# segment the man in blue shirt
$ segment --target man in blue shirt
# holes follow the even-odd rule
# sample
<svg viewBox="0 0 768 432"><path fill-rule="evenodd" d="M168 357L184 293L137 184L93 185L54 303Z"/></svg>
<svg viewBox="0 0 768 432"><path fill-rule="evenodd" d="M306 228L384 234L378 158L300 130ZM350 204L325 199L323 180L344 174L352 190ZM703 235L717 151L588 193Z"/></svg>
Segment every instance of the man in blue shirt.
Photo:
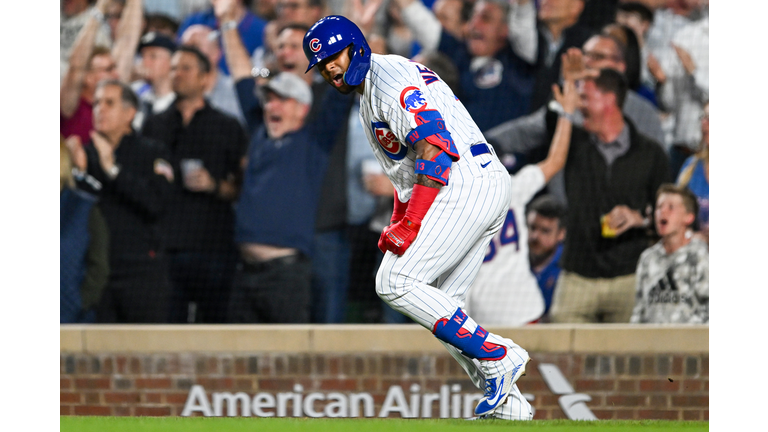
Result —
<svg viewBox="0 0 768 432"><path fill-rule="evenodd" d="M437 19L419 0L397 0L405 23L412 31L416 40L425 52L435 50L448 56L457 67L459 78L459 90L456 94L481 130L486 131L504 122L528 114L536 80L535 18L533 4L529 2L523 5L511 4L505 0L482 0L475 2L467 26L467 35L462 41L444 29ZM526 29L530 30L529 38L522 37Z"/></svg>
<svg viewBox="0 0 768 432"><path fill-rule="evenodd" d="M548 314L550 309L555 288L560 271L559 262L563 247L563 243L566 233L565 219L566 215L566 210L563 204L550 195L542 195L532 201L529 205L526 216L528 231L528 245L531 270L536 278L545 302L545 310L540 321L548 321Z"/></svg>
<svg viewBox="0 0 768 432"><path fill-rule="evenodd" d="M241 193L236 212L235 240L240 249L241 259L235 279L229 310L230 320L237 323L309 323L313 242L317 209L321 186L337 130L342 126L349 111L349 98L330 92L323 102L325 108L314 121L305 124L312 102L312 93L308 84L301 77L283 71L258 89L263 108L263 122L254 129L249 149ZM238 96L243 107L250 106L257 102L253 93L254 80L244 80L238 88Z"/></svg>

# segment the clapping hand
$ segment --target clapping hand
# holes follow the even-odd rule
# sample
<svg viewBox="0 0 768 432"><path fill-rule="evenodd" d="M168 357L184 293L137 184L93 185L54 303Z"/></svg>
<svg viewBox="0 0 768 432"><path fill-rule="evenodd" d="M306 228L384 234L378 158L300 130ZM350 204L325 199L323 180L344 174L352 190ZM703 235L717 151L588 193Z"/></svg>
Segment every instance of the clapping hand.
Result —
<svg viewBox="0 0 768 432"><path fill-rule="evenodd" d="M107 173L111 171L115 164L114 155L114 150L113 146L105 136L95 130L91 130L90 136L99 156L99 159L102 170Z"/></svg>
<svg viewBox="0 0 768 432"><path fill-rule="evenodd" d="M649 71L653 76L657 82L663 84L666 80L666 75L661 66L659 62L653 54L649 53L647 61L647 66Z"/></svg>
<svg viewBox="0 0 768 432"><path fill-rule="evenodd" d="M684 68L689 75L692 75L696 69L696 65L691 56L688 52L679 46L674 44L671 45L674 49Z"/></svg>
<svg viewBox="0 0 768 432"><path fill-rule="evenodd" d="M87 170L87 156L81 142L79 136L73 135L65 139L65 144L67 148L74 167L83 172Z"/></svg>

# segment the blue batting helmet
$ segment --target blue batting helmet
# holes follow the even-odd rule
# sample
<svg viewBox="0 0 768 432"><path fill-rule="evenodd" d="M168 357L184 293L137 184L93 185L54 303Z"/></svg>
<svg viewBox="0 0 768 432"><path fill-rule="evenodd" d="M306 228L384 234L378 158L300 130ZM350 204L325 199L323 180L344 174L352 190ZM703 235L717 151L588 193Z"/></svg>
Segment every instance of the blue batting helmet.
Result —
<svg viewBox="0 0 768 432"><path fill-rule="evenodd" d="M319 62L326 58L330 57L351 45L353 48L351 54L349 67L344 76L344 81L351 86L358 86L364 79L366 74L370 67L371 51L363 34L353 22L342 16L332 15L323 18L316 22L306 33L303 40L303 49L309 63L306 73Z"/></svg>

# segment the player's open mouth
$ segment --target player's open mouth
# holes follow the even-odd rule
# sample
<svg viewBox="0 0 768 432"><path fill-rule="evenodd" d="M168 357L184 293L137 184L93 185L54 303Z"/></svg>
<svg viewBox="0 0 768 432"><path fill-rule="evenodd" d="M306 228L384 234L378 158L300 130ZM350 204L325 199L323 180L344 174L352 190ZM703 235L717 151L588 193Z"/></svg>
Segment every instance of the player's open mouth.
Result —
<svg viewBox="0 0 768 432"><path fill-rule="evenodd" d="M336 74L332 79L333 84L337 87L341 87L344 83L342 74Z"/></svg>

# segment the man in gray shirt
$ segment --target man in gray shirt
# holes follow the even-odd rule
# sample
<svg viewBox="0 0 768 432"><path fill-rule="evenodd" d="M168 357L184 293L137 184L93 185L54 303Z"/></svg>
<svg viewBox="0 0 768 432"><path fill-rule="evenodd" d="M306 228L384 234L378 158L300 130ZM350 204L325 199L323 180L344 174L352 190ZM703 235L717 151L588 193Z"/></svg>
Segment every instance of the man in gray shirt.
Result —
<svg viewBox="0 0 768 432"><path fill-rule="evenodd" d="M547 112L552 111L559 114L562 108L553 100L549 105L541 108L529 115L502 124L491 129L484 134L491 144L501 153L528 153L548 143ZM607 68L616 70L622 73L626 72L626 64L621 44L611 36L597 35L589 39L583 46L583 51L577 48L571 48L565 55L566 59L563 63L562 75L569 74L575 75L577 79L596 75L600 69ZM658 110L649 102L635 92L628 90L622 109L624 115L636 126L639 132L660 144L665 141ZM549 182L549 190L561 202L566 203L563 176L560 172ZM574 125L579 126L583 123L583 118L578 110L573 117Z"/></svg>

